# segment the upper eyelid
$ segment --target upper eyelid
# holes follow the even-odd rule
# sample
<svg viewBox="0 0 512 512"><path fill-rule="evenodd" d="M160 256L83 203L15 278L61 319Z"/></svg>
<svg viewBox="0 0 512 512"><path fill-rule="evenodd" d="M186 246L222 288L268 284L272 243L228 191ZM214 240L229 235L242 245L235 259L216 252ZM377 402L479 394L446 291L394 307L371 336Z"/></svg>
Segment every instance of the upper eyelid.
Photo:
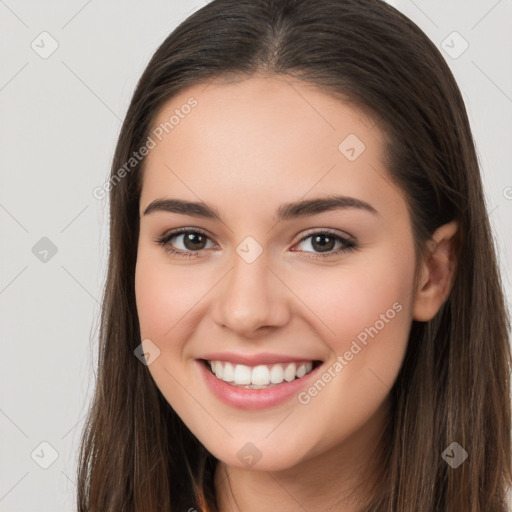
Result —
<svg viewBox="0 0 512 512"><path fill-rule="evenodd" d="M352 235L344 231L333 229L335 228L310 228L303 233L298 241L302 241L303 239L312 235L312 234L323 233L331 234L337 236L341 238L345 238L355 243L357 239Z"/></svg>
<svg viewBox="0 0 512 512"><path fill-rule="evenodd" d="M174 237L183 235L187 233L198 233L205 236L213 242L215 243L213 237L206 231L200 228L177 228L170 230L166 231L161 235L156 237L157 240L168 239L174 238Z"/></svg>

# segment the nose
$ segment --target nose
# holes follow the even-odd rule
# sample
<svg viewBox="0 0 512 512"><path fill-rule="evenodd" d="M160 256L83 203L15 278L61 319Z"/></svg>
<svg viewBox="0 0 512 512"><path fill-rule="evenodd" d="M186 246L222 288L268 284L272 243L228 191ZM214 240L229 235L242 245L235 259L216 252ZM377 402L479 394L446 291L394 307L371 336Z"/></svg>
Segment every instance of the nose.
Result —
<svg viewBox="0 0 512 512"><path fill-rule="evenodd" d="M217 324L229 329L242 337L250 338L258 336L264 331L286 325L290 318L290 309L289 305L290 293L280 279L276 276L276 272L268 267L268 262L264 252L254 261L249 263L235 253L233 267L220 284L217 291L218 295L216 302L215 317Z"/></svg>

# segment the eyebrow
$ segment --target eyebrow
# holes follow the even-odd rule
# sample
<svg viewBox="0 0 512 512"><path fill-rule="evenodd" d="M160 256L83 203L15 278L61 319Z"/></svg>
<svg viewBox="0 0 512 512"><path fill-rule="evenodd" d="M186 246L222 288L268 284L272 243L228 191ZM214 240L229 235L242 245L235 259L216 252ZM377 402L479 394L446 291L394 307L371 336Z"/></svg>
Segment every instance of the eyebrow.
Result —
<svg viewBox="0 0 512 512"><path fill-rule="evenodd" d="M344 196L328 196L325 197L282 204L278 209L274 218L278 221L283 221L308 215L314 215L329 211L340 209L357 209L369 212L375 215L379 215L378 211L370 204L362 200L356 198ZM186 200L170 198L159 198L151 202L144 211L143 215L147 215L156 211L161 211L188 215L221 221L221 217L217 210L202 202L195 202Z"/></svg>

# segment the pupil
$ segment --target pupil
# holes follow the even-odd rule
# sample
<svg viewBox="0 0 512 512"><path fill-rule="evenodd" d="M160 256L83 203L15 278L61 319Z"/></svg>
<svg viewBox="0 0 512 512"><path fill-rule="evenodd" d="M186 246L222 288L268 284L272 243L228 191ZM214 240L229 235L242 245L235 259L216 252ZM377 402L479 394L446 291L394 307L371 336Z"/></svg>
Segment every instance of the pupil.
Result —
<svg viewBox="0 0 512 512"><path fill-rule="evenodd" d="M333 247L334 239L326 235L319 235L315 237L314 236L312 244L315 249L316 249L315 244L319 243L320 252L326 252L333 249ZM327 244L322 244L318 241L322 239L326 239L328 241Z"/></svg>
<svg viewBox="0 0 512 512"><path fill-rule="evenodd" d="M190 233L185 235L184 240L185 246L190 250L197 250L203 248L204 245L204 239L202 241L203 243L199 242L200 247L197 247L197 242L194 242L194 239L199 239L205 238L200 234L194 233ZM191 243L193 247L189 247L189 243ZM196 243L196 246L194 246L194 243Z"/></svg>

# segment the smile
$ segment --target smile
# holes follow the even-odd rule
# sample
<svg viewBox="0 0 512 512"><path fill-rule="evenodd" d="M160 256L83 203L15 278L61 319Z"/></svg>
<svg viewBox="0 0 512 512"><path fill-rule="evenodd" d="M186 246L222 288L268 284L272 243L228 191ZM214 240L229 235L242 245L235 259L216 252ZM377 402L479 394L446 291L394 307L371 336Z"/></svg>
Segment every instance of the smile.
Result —
<svg viewBox="0 0 512 512"><path fill-rule="evenodd" d="M269 388L281 384L285 381L290 382L303 377L309 373L321 363L320 361L296 362L279 363L270 365L265 365L249 366L241 364L233 364L229 362L214 360L216 361L206 360L208 369L219 379L236 387L242 387L248 389L260 389Z"/></svg>

